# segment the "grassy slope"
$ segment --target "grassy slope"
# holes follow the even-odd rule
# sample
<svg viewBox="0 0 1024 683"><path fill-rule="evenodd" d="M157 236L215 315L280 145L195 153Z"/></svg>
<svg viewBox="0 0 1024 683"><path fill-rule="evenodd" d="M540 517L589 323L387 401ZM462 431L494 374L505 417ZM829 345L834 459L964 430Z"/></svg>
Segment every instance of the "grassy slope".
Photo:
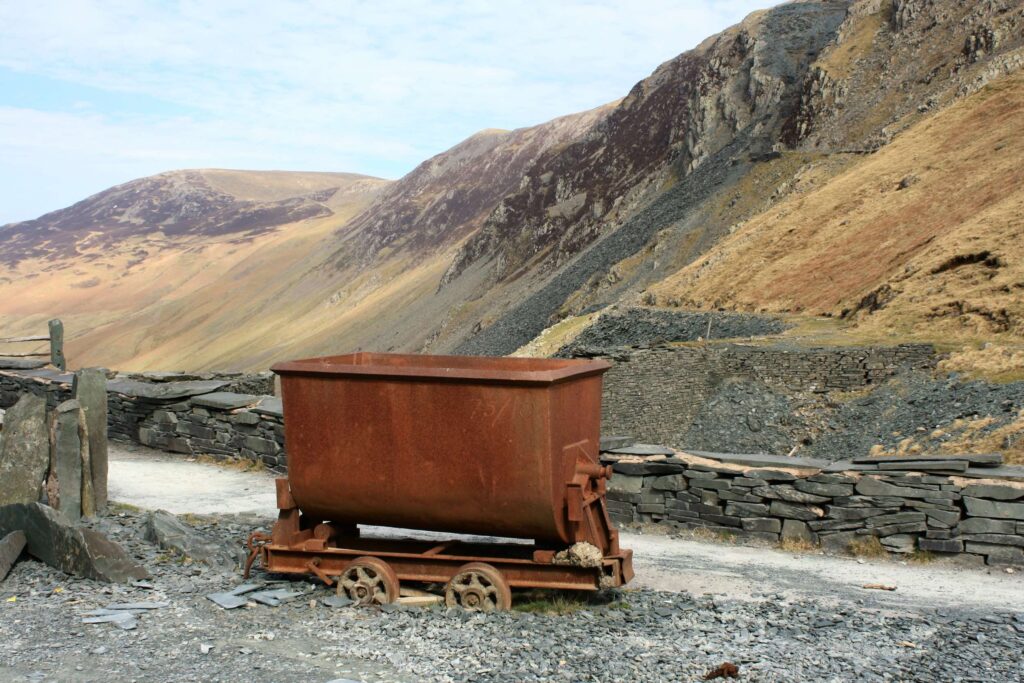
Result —
<svg viewBox="0 0 1024 683"><path fill-rule="evenodd" d="M101 365L128 369L213 367L226 357L226 366L239 366L242 361L232 358L241 344L256 344L261 333L271 340L289 339L285 327L291 318L320 303L314 296L307 303L293 298L284 303L287 315L261 315L280 288L304 279L336 229L367 205L385 181L344 174L301 174L218 171L202 171L222 189L246 199L247 195L290 196L341 184L343 189L328 201L335 215L286 225L248 240L235 235L168 239L156 232L106 250L95 250L68 262L24 262L0 281L0 329L11 336L42 332L49 317L61 317L65 323L70 366ZM138 258L138 249L147 251L145 258Z"/></svg>
<svg viewBox="0 0 1024 683"><path fill-rule="evenodd" d="M845 309L855 309L865 296L885 286L882 309L855 315L856 328L860 333L922 338L975 340L981 338L1020 342L1024 336L1024 132L1024 76L1016 75L991 84L978 93L911 127L891 144L815 190L788 199L741 225L703 258L650 288L658 299L692 307L839 315ZM974 258L987 252L986 258L957 266L956 256ZM903 178L913 183L900 190Z"/></svg>

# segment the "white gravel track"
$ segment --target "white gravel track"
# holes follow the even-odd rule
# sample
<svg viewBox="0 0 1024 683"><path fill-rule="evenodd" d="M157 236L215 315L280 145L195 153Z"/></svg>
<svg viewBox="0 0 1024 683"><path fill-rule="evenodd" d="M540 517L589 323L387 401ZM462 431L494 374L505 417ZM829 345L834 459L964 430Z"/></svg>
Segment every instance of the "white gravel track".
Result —
<svg viewBox="0 0 1024 683"><path fill-rule="evenodd" d="M632 586L747 599L774 593L784 598L812 597L829 602L856 600L897 609L912 605L993 608L1024 610L1024 571L1009 573L999 568L958 566L944 561L925 564L912 564L886 559L859 560L842 556L793 553L770 547L738 545L669 536L660 528L647 533L622 532L622 546L633 549L636 578ZM121 442L110 442L110 499L148 509L163 509L176 514L253 513L268 517L276 517L275 476L263 471L240 471ZM410 532L367 527L367 533L427 536L429 532ZM896 585L894 592L863 589L864 584Z"/></svg>

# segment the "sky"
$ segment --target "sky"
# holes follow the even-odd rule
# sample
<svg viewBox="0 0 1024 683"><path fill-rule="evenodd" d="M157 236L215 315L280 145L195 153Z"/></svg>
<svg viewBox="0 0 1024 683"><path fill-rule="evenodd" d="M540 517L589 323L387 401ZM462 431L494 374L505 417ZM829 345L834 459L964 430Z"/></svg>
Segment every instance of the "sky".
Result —
<svg viewBox="0 0 1024 683"><path fill-rule="evenodd" d="M398 179L422 161L482 129L524 127L616 100L662 63L773 1L745 0L432 1L256 0L183 0L179 2L0 0L0 224L33 218L128 180L182 167L356 172Z"/></svg>

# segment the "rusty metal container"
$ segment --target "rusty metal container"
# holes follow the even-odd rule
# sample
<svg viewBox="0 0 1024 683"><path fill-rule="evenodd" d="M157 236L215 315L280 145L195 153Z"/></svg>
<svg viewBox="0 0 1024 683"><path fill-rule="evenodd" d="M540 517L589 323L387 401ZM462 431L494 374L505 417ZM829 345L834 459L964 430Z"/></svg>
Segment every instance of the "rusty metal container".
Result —
<svg viewBox="0 0 1024 683"><path fill-rule="evenodd" d="M610 364L599 360L499 358L356 353L279 363L271 369L280 376L287 438L290 495L305 518L341 525L363 524L533 539L539 547L562 547L584 539L607 553L618 552L617 537L604 510L604 480L611 472L598 464L601 377Z"/></svg>

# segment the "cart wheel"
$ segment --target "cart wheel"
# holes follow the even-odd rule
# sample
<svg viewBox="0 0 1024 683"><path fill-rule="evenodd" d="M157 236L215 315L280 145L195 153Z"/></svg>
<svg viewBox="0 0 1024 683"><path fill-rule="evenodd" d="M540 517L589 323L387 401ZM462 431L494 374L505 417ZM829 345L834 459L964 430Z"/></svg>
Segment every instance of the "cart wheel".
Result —
<svg viewBox="0 0 1024 683"><path fill-rule="evenodd" d="M511 592L508 584L500 572L494 567L485 563L473 562L462 566L445 587L445 601L447 606L452 607L459 606L467 610L488 612L498 610L508 610L511 606Z"/></svg>
<svg viewBox="0 0 1024 683"><path fill-rule="evenodd" d="M380 605L394 602L399 597L399 581L394 571L386 562L374 557L359 557L351 562L339 578L337 585L337 594L346 596L358 604L363 605L375 604Z"/></svg>

